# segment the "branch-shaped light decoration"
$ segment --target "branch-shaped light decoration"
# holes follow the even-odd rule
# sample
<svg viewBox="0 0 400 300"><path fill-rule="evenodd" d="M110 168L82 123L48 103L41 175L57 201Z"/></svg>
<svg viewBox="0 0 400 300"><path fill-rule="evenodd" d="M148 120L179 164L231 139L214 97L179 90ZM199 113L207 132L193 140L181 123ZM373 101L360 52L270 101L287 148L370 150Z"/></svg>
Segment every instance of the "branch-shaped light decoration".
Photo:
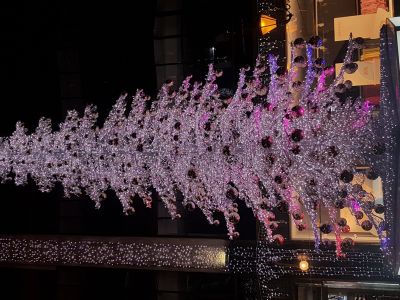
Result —
<svg viewBox="0 0 400 300"><path fill-rule="evenodd" d="M216 80L223 73L210 67L205 83L191 83L189 76L177 91L170 82L163 85L150 110L146 110L146 102L151 99L141 91L137 91L128 110L126 95L120 96L101 129L96 126L97 114L95 107L89 105L81 118L76 111L70 111L58 131L52 132L50 119L41 119L35 132L29 135L21 123L17 123L15 132L10 136L2 139L0 145L0 176L5 180L13 180L17 185L26 184L29 175L43 192L49 192L58 181L63 185L66 197L84 192L100 206L107 190L112 189L119 198L125 213L133 212L134 196L139 195L147 206L151 206L151 190L156 190L173 218L180 217L176 203L178 193L183 195L183 204L189 211L199 207L211 224L219 224L216 213L222 213L226 221L229 238L238 237L235 225L240 219L237 201L244 201L265 228L270 241L278 240L282 237L273 233L277 226L274 210L288 210L299 230L305 229L303 214L309 214L316 245L320 245L320 235L335 232L337 255L342 253L341 232L349 231L345 220L338 218L338 210L348 206L355 217L360 220L365 213L368 219L361 224L364 229L377 228L381 240L387 239L384 223L377 213L383 212L383 206L374 204L374 197L353 181L357 166L369 166L368 177L376 180L379 155L389 148L393 139L378 137L373 133L373 125L380 120L373 117L374 107L368 102L348 97L351 82L344 80L344 72L353 73L358 67L351 59L353 51L362 46L361 39L350 40L343 67L337 77L327 86L326 79L333 74L332 68L325 67L321 59L313 60L314 48L320 47L320 38L314 37L308 43L298 38L293 44L293 60L289 72L278 66L276 57L259 57L254 70L242 69L235 94L230 99L221 99ZM327 207L329 214L329 224L319 224L319 206ZM268 86L262 82L268 66L271 76ZM299 70L305 69L305 82L297 81Z"/></svg>

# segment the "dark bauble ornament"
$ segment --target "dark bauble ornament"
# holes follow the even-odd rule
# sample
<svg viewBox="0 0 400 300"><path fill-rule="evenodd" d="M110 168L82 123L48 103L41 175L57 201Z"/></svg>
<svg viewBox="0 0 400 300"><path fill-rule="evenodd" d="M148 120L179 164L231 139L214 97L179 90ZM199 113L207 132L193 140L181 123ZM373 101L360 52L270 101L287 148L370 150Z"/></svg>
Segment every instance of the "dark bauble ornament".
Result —
<svg viewBox="0 0 400 300"><path fill-rule="evenodd" d="M317 58L314 61L314 65L316 68L320 68L322 69L325 65L326 64L325 60L321 57Z"/></svg>
<svg viewBox="0 0 400 300"><path fill-rule="evenodd" d="M356 211L354 214L355 218L359 220L360 220L364 217L364 213L361 211Z"/></svg>
<svg viewBox="0 0 400 300"><path fill-rule="evenodd" d="M237 224L240 220L240 215L238 213L234 212L233 212L229 214L228 218L230 223L235 224Z"/></svg>
<svg viewBox="0 0 400 300"><path fill-rule="evenodd" d="M385 209L384 205L380 204L376 204L374 208L374 211L378 214L383 214L385 210Z"/></svg>
<svg viewBox="0 0 400 300"><path fill-rule="evenodd" d="M337 223L340 227L343 227L347 225L347 220L344 218L340 218Z"/></svg>
<svg viewBox="0 0 400 300"><path fill-rule="evenodd" d="M278 67L276 71L276 75L279 77L283 77L286 73L286 69L283 67Z"/></svg>
<svg viewBox="0 0 400 300"><path fill-rule="evenodd" d="M321 76L323 72L323 68L321 68L314 66L313 68L312 66L312 71L315 77L317 77Z"/></svg>
<svg viewBox="0 0 400 300"><path fill-rule="evenodd" d="M275 183L280 184L283 182L282 176L278 175L274 178Z"/></svg>
<svg viewBox="0 0 400 300"><path fill-rule="evenodd" d="M195 205L193 202L188 202L185 207L187 207L185 208L189 211L194 211L196 206Z"/></svg>
<svg viewBox="0 0 400 300"><path fill-rule="evenodd" d="M292 114L293 116L298 118L299 117L303 116L305 111L304 112L304 108L299 105L295 105L297 106L292 107Z"/></svg>
<svg viewBox="0 0 400 300"><path fill-rule="evenodd" d="M336 200L335 200L334 204L335 208L342 209L343 209L345 205L345 201L342 199L338 199Z"/></svg>
<svg viewBox="0 0 400 300"><path fill-rule="evenodd" d="M226 197L231 200L233 200L237 199L238 195L238 194L237 190L233 188L229 188L226 192Z"/></svg>
<svg viewBox="0 0 400 300"><path fill-rule="evenodd" d="M303 131L300 129L295 129L291 134L291 139L295 142L300 142L304 137Z"/></svg>
<svg viewBox="0 0 400 300"><path fill-rule="evenodd" d="M322 46L322 39L318 36L314 36L310 38L308 42L309 45L314 48L318 48Z"/></svg>
<svg viewBox="0 0 400 300"><path fill-rule="evenodd" d="M375 180L379 178L379 176L373 169L369 169L366 173L366 177L370 180Z"/></svg>
<svg viewBox="0 0 400 300"><path fill-rule="evenodd" d="M230 147L226 145L226 146L223 147L222 153L226 156L230 156Z"/></svg>
<svg viewBox="0 0 400 300"><path fill-rule="evenodd" d="M302 38L298 38L293 41L293 46L300 49L305 47L305 40Z"/></svg>
<svg viewBox="0 0 400 300"><path fill-rule="evenodd" d="M332 229L332 225L328 224L322 224L320 227L320 231L324 234L328 234L332 232L333 228Z"/></svg>
<svg viewBox="0 0 400 300"><path fill-rule="evenodd" d="M344 170L340 175L340 180L344 182L345 183L349 183L353 180L354 176L353 173L347 170Z"/></svg>
<svg viewBox="0 0 400 300"><path fill-rule="evenodd" d="M304 214L301 212L294 212L292 215L295 220L302 220L304 218Z"/></svg>
<svg viewBox="0 0 400 300"><path fill-rule="evenodd" d="M267 136L263 138L262 137L261 144L263 148L270 148L272 145L272 137L268 136Z"/></svg>
<svg viewBox="0 0 400 300"><path fill-rule="evenodd" d="M292 81L292 85L291 83L293 89L295 90L299 90L301 88L302 84L302 82L300 81L294 81L293 83Z"/></svg>
<svg viewBox="0 0 400 300"><path fill-rule="evenodd" d="M307 228L305 224L299 224L297 225L296 226L297 230L302 231L306 229Z"/></svg>
<svg viewBox="0 0 400 300"><path fill-rule="evenodd" d="M352 193L357 194L363 191L363 187L359 184L354 184L352 187Z"/></svg>
<svg viewBox="0 0 400 300"><path fill-rule="evenodd" d="M378 143L374 145L372 149L373 154L377 155L381 155L385 153L386 149L385 145L382 143Z"/></svg>
<svg viewBox="0 0 400 300"><path fill-rule="evenodd" d="M341 198L346 198L348 194L347 190L341 190L338 192L338 196Z"/></svg>
<svg viewBox="0 0 400 300"><path fill-rule="evenodd" d="M300 153L300 146L299 145L295 145L291 150L292 153L296 155Z"/></svg>
<svg viewBox="0 0 400 300"><path fill-rule="evenodd" d="M338 147L334 146L330 146L327 151L328 155L332 157L336 157L339 153L339 151Z"/></svg>
<svg viewBox="0 0 400 300"><path fill-rule="evenodd" d="M177 131L178 130L181 128L181 123L180 122L176 122L174 125L174 127Z"/></svg>
<svg viewBox="0 0 400 300"><path fill-rule="evenodd" d="M341 228L341 229L343 233L349 233L350 231L350 226L348 225L346 225Z"/></svg>
<svg viewBox="0 0 400 300"><path fill-rule="evenodd" d="M189 178L195 179L197 176L197 175L194 169L189 169L187 174Z"/></svg>
<svg viewBox="0 0 400 300"><path fill-rule="evenodd" d="M356 48L360 49L364 48L364 39L362 37L358 37L353 40L353 41Z"/></svg>
<svg viewBox="0 0 400 300"><path fill-rule="evenodd" d="M361 224L362 229L366 231L367 231L371 230L373 226L372 222L368 220L364 220Z"/></svg>
<svg viewBox="0 0 400 300"><path fill-rule="evenodd" d="M340 93L344 93L346 91L346 87L345 84L341 83L335 86L335 92Z"/></svg>
<svg viewBox="0 0 400 300"><path fill-rule="evenodd" d="M342 240L341 244L342 250L348 250L352 249L354 245L354 241L350 238L346 238Z"/></svg>
<svg viewBox="0 0 400 300"><path fill-rule="evenodd" d="M277 207L278 211L282 213L286 213L288 210L288 206L287 202L283 201L280 201L277 205Z"/></svg>
<svg viewBox="0 0 400 300"><path fill-rule="evenodd" d="M267 165L272 166L275 162L276 159L274 154L272 153L268 153L270 154L267 154L265 158L265 163L266 161Z"/></svg>
<svg viewBox="0 0 400 300"><path fill-rule="evenodd" d="M351 63L349 63L345 64L344 69L344 71L348 74L352 74L356 72L358 68L358 64L353 62Z"/></svg>
<svg viewBox="0 0 400 300"><path fill-rule="evenodd" d="M302 56L298 56L296 57L295 57L293 62L295 66L300 67L305 67L307 64L306 59Z"/></svg>
<svg viewBox="0 0 400 300"><path fill-rule="evenodd" d="M346 89L350 90L352 87L352 81L351 80L347 80L344 82L344 86L345 84Z"/></svg>

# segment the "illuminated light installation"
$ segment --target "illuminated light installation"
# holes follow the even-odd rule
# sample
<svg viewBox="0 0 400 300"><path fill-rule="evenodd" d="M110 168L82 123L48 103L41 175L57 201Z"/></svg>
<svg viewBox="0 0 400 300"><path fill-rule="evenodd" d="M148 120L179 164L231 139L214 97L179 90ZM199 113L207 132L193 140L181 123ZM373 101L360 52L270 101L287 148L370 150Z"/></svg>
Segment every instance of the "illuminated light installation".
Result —
<svg viewBox="0 0 400 300"><path fill-rule="evenodd" d="M287 24L291 19L293 15L290 11L290 5L288 4L287 3L285 8L276 8L275 12L276 11L280 11L284 13L284 19L280 20L277 21L277 19L271 16L265 14L261 14L260 17L260 27L262 35L265 35L273 30L279 26L283 26ZM273 12L270 8L268 11Z"/></svg>
<svg viewBox="0 0 400 300"><path fill-rule="evenodd" d="M309 264L307 260L301 260L299 263L299 269L304 272L308 271L309 267Z"/></svg>
<svg viewBox="0 0 400 300"><path fill-rule="evenodd" d="M277 27L276 19L272 17L265 15L261 15L260 20L260 25L261 33L264 35L268 33Z"/></svg>
<svg viewBox="0 0 400 300"><path fill-rule="evenodd" d="M368 166L377 174L389 166L380 164L380 157L393 146L392 136L379 136L374 133L373 126L379 126L380 118L374 117L375 108L370 103L347 96L349 83L344 82L343 73L353 71L358 67L351 59L353 51L360 47L359 40L351 40L340 74L326 87L325 80L332 70L324 67L321 61L312 59L314 50L320 46L321 39L313 37L307 43L300 38L295 41L293 51L303 51L303 59L298 59L288 71L278 66L276 57L258 57L254 71L244 67L240 72L237 90L232 98L222 100L215 80L223 74L210 66L205 83L191 83L189 76L176 91L171 81L164 84L149 111L145 107L150 98L140 91L135 94L128 110L127 95L120 96L101 129L96 126L97 114L95 107L89 105L81 118L76 111L70 111L58 131L52 132L50 120L42 118L36 130L29 135L21 122L17 123L15 132L9 137L2 138L0 146L0 176L5 180L13 180L17 185L26 184L29 175L41 191L49 192L57 181L63 185L66 197L86 193L99 207L108 190L113 189L121 202L124 213L134 213L133 202L135 194L142 198L146 206L151 207L152 190L156 190L172 217L179 218L180 213L177 208L177 194L183 195L183 206L190 210L199 207L211 225L220 223L220 216L225 219L229 237L234 239L240 235L234 228L240 220L238 202L243 201L265 228L268 241L282 243L283 237L274 233L276 209L287 210L300 230L304 225L304 215L309 214L317 248L321 246L320 235L332 232L336 235L336 254L342 256L341 232L346 223L338 219L338 210L348 206L354 214L364 213L368 218L365 228L375 227L385 247L388 239L383 220L374 213L374 198L359 185L352 184L358 165ZM318 206L325 206L329 212L329 223L319 226ZM272 77L267 87L260 78L268 68ZM306 68L305 81L298 81L296 76L298 68ZM353 244L349 238L344 244L347 248Z"/></svg>

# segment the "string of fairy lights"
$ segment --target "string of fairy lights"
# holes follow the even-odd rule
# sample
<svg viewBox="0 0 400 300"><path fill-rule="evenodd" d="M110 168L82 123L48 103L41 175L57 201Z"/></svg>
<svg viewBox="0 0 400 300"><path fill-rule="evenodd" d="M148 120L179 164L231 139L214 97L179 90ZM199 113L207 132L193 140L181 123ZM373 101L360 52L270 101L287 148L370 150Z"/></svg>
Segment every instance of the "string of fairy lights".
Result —
<svg viewBox="0 0 400 300"><path fill-rule="evenodd" d="M31 265L93 266L128 268L138 268L196 270L210 270L221 272L227 272L226 257L227 247L223 245L209 245L192 242L185 243L179 240L168 239L158 240L140 238L108 239L72 238L64 237L60 238L20 237L0 237L0 263Z"/></svg>

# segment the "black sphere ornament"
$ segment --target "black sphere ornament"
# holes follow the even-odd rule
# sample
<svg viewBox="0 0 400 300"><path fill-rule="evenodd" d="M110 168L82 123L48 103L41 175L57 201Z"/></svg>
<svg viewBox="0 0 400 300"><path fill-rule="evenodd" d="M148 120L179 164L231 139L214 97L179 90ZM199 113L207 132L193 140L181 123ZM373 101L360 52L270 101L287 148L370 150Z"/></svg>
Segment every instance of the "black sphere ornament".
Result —
<svg viewBox="0 0 400 300"><path fill-rule="evenodd" d="M358 68L358 64L353 62L351 63L349 63L345 64L344 69L344 71L348 74L352 74L356 72Z"/></svg>
<svg viewBox="0 0 400 300"><path fill-rule="evenodd" d="M386 149L385 145L382 143L377 143L377 144L373 146L372 150L373 154L377 155L381 155L385 153Z"/></svg>
<svg viewBox="0 0 400 300"><path fill-rule="evenodd" d="M324 234L328 234L332 232L332 225L328 224L322 224L320 227L320 231Z"/></svg>
<svg viewBox="0 0 400 300"><path fill-rule="evenodd" d="M353 40L353 41L356 47L356 48L361 49L364 47L364 39L362 37L358 37Z"/></svg>
<svg viewBox="0 0 400 300"><path fill-rule="evenodd" d="M350 238L346 238L344 239L343 239L341 244L342 250L348 250L352 249L354 245L354 241Z"/></svg>
<svg viewBox="0 0 400 300"><path fill-rule="evenodd" d="M299 67L303 67L302 68L306 66L306 59L302 56L299 56L295 57L293 62L295 66Z"/></svg>
<svg viewBox="0 0 400 300"><path fill-rule="evenodd" d="M345 183L349 183L353 180L354 176L350 171L346 170L344 170L340 175L340 180L344 182Z"/></svg>
<svg viewBox="0 0 400 300"><path fill-rule="evenodd" d="M305 111L304 112L304 108L299 105L295 105L297 106L292 107L292 111L294 116L298 118L299 117L303 116Z"/></svg>
<svg viewBox="0 0 400 300"><path fill-rule="evenodd" d="M310 38L308 42L309 45L314 48L318 48L322 46L322 39L318 36L314 36Z"/></svg>
<svg viewBox="0 0 400 300"><path fill-rule="evenodd" d="M286 73L286 69L283 67L278 67L276 71L276 75L279 77L281 77L285 75Z"/></svg>
<svg viewBox="0 0 400 300"><path fill-rule="evenodd" d="M352 87L352 81L350 80L346 80L344 83L344 84L346 87L346 89L350 90Z"/></svg>
<svg viewBox="0 0 400 300"><path fill-rule="evenodd" d="M366 173L366 177L370 180L375 180L379 178L379 176L373 169L369 169Z"/></svg>
<svg viewBox="0 0 400 300"><path fill-rule="evenodd" d="M344 93L346 91L346 87L345 84L341 83L335 86L335 92L340 93Z"/></svg>
<svg viewBox="0 0 400 300"><path fill-rule="evenodd" d="M228 217L230 223L235 224L237 224L240 220L240 215L238 213L234 212L232 213L230 213Z"/></svg>
<svg viewBox="0 0 400 300"><path fill-rule="evenodd" d="M317 58L314 61L314 66L318 68L322 68L324 67L326 63L325 60L321 57Z"/></svg>
<svg viewBox="0 0 400 300"><path fill-rule="evenodd" d="M177 131L178 130L181 128L181 123L180 122L176 122L174 125L174 127Z"/></svg>
<svg viewBox="0 0 400 300"><path fill-rule="evenodd" d="M185 207L186 207L187 210L190 211L190 212L195 210L195 204L192 202L188 202Z"/></svg>
<svg viewBox="0 0 400 300"><path fill-rule="evenodd" d="M238 194L236 190L232 188L229 188L226 192L226 197L231 200L235 200L237 198Z"/></svg>
<svg viewBox="0 0 400 300"><path fill-rule="evenodd" d="M383 214L385 210L385 209L384 205L380 204L376 204L374 208L374 211L378 214Z"/></svg>
<svg viewBox="0 0 400 300"><path fill-rule="evenodd" d="M312 67L312 72L313 72L315 77L317 77L321 76L323 72L323 68L315 67L316 66Z"/></svg>
<svg viewBox="0 0 400 300"><path fill-rule="evenodd" d="M364 213L361 211L356 211L354 214L355 218L359 220L360 220L364 217Z"/></svg>
<svg viewBox="0 0 400 300"><path fill-rule="evenodd" d="M301 88L302 84L302 82L300 81L294 81L292 84L292 88L295 90L299 90Z"/></svg>
<svg viewBox="0 0 400 300"><path fill-rule="evenodd" d="M366 231L367 231L371 230L373 226L371 221L367 220L364 220L361 224L362 229Z"/></svg>
<svg viewBox="0 0 400 300"><path fill-rule="evenodd" d="M338 192L338 196L342 198L346 198L348 194L347 190L342 190Z"/></svg>
<svg viewBox="0 0 400 300"><path fill-rule="evenodd" d="M305 40L302 38L298 38L294 40L293 45L294 47L299 48L304 48L305 46Z"/></svg>
<svg viewBox="0 0 400 300"><path fill-rule="evenodd" d="M292 214L293 218L296 220L302 220L304 218L304 214L300 212L296 212Z"/></svg>
<svg viewBox="0 0 400 300"><path fill-rule="evenodd" d="M304 137L303 131L300 129L295 129L291 134L291 139L295 142L300 142Z"/></svg>
<svg viewBox="0 0 400 300"><path fill-rule="evenodd" d="M194 169L189 169L187 174L189 178L195 179L197 176L197 175Z"/></svg>
<svg viewBox="0 0 400 300"><path fill-rule="evenodd" d="M337 199L334 203L335 208L342 209L344 208L345 204L344 200L342 199Z"/></svg>
<svg viewBox="0 0 400 300"><path fill-rule="evenodd" d="M296 226L299 231L302 231L306 229L306 225L303 224L299 224Z"/></svg>
<svg viewBox="0 0 400 300"><path fill-rule="evenodd" d="M292 153L296 155L300 153L300 147L301 146L298 145L294 146L291 150Z"/></svg>
<svg viewBox="0 0 400 300"><path fill-rule="evenodd" d="M344 218L340 218L337 223L340 227L343 227L347 225L347 220Z"/></svg>
<svg viewBox="0 0 400 300"><path fill-rule="evenodd" d="M222 151L225 156L230 156L230 150L229 146L224 146Z"/></svg>
<svg viewBox="0 0 400 300"><path fill-rule="evenodd" d="M339 153L339 151L338 147L334 146L330 146L327 151L328 155L332 157L336 157Z"/></svg>
<svg viewBox="0 0 400 300"><path fill-rule="evenodd" d="M282 176L278 175L276 176L275 176L274 180L277 184L281 184L283 181Z"/></svg>
<svg viewBox="0 0 400 300"><path fill-rule="evenodd" d="M261 144L263 148L270 148L272 145L272 137L268 136L267 136L263 138L262 137Z"/></svg>

